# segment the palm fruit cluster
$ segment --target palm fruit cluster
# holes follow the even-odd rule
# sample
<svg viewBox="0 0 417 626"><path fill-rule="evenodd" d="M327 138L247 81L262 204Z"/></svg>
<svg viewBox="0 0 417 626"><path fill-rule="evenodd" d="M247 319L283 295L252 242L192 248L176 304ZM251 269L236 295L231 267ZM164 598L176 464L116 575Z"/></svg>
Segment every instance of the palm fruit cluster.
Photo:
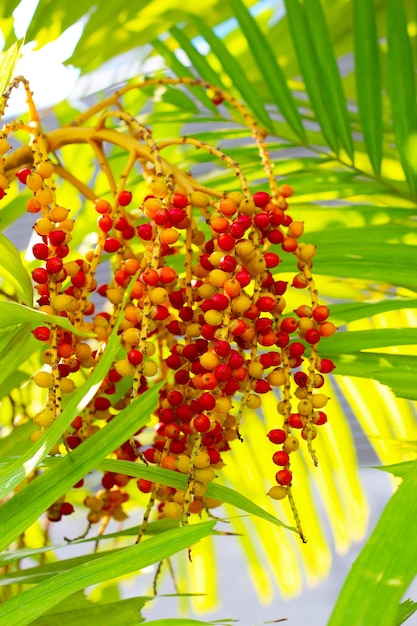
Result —
<svg viewBox="0 0 417 626"><path fill-rule="evenodd" d="M207 485L219 475L230 446L244 439L244 408L260 409L264 394L275 394L277 402L276 427L266 435L276 448L272 455L276 483L268 492L273 499L289 498L300 535L303 539L292 491L296 482L291 469L291 457L304 441L315 463L314 439L327 418L324 408L329 398L319 391L335 364L321 356L322 340L336 332L327 307L319 302L312 272L316 246L303 242L304 222L293 220L287 210L294 189L275 180L262 129L231 95L195 79L154 79L131 85L79 117L69 126L45 134L39 123L28 84L21 77L13 82L4 96L3 111L12 89L21 83L26 87L32 124L16 121L4 124L0 140L0 185L3 197L16 175L20 190L28 190L27 211L34 214L32 254L37 263L31 273L37 297L35 308L68 319L75 331L52 324L34 327L33 334L42 344L42 368L32 376L33 384L46 390L44 408L31 417L38 428L31 437L35 441L61 414L63 398L74 392L79 380L89 376L98 364L120 314L123 318L118 328L120 351L101 385L50 454L69 454L153 385L161 382L158 404L147 425L113 452L118 459L149 464L187 475L187 486L181 490L139 478L137 488L150 497L146 518L155 507L156 515L186 522L189 515L199 515L222 503L206 495ZM146 86L183 83L205 87L216 104L226 103L242 114L257 144L266 179L263 189L252 193L241 167L220 149L186 136L155 143L151 131L126 112L120 103L123 93ZM82 255L72 241L78 224L70 210L59 203L55 183L63 171L53 153L66 144L94 142L93 158L108 181L108 193L96 195L93 182L86 186L74 175L64 177L86 197L85 210L96 214L96 244ZM185 144L206 152L234 170L239 187L229 190L210 189L160 155L164 147ZM122 505L129 499L127 475L107 472L102 477L102 490L84 497L89 525L127 518ZM126 154L126 167L116 181L104 145L119 146ZM48 509L47 516L53 522L73 511L69 493ZM287 291L303 290L306 303L288 311ZM32 138L28 146L12 149L12 136L22 129ZM111 273L106 284L96 280L101 262L110 260ZM139 194L131 180L139 173L147 185ZM294 274L291 283L280 278L281 265ZM107 121L113 118L119 126L108 128Z"/></svg>

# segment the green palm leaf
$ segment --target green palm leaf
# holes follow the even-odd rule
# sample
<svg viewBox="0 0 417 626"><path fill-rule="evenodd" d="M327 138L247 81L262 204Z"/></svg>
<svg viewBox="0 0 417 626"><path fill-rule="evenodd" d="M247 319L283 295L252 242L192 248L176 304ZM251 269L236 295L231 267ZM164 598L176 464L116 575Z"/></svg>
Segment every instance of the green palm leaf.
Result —
<svg viewBox="0 0 417 626"><path fill-rule="evenodd" d="M355 52L355 74L359 113L365 142L373 168L376 174L380 173L382 154L382 88L380 72L379 54L374 3L373 0L356 0L353 2L354 22Z"/></svg>
<svg viewBox="0 0 417 626"><path fill-rule="evenodd" d="M320 461L318 471L313 470L308 455L301 456L295 469L302 517L309 520L311 539L305 548L295 546L284 529L266 530L266 520L235 518L232 530L245 534L240 540L261 595L273 591L272 577L282 592L290 595L302 587L301 577L326 577L332 558L311 488L312 481L322 495L333 541L342 550L363 535L367 524L366 501L356 468L357 461L344 407L348 405L383 463L397 463L415 458L415 451L403 442L417 440L415 417L416 326L415 215L417 206L416 161L415 44L410 16L415 4L410 0L355 0L351 3L286 0L287 14L266 29L266 12L260 7L262 21L251 14L252 2L204 0L205 18L201 19L202 4L182 0L178 3L147 1L141 9L126 7L126 28L115 30L119 9L113 2L86 17L86 27L70 61L89 72L117 52L137 51L140 31L140 44L152 43L154 53L164 58L166 72L179 76L196 76L230 88L246 105L259 123L271 132L270 150L278 179L295 187L290 214L306 223L306 242L318 244L314 265L321 299L332 301L334 318L347 328L322 344L327 356L337 362L335 373L325 390L332 399L331 419L317 445ZM377 613L372 594L364 595L362 573L375 580L379 568L407 567L407 574L389 601L389 623L399 623L414 607L397 604L413 571L405 544L403 561L395 544L392 563L381 546L392 518L401 529L407 514L413 514L403 488L388 510L361 560L348 580L333 619L344 625L350 610L360 612L359 604L367 609L367 624ZM290 513L283 503L265 505L264 493L273 478L265 429L274 427L276 402L272 397L265 402L265 425L253 414L247 415L246 445L233 454L224 474L225 487L237 488L244 474L246 497L272 517L291 523ZM252 190L264 189L265 178L260 170L257 150L241 140L245 132L233 112L215 109L203 89L194 93L205 109L198 119L205 125L200 138L218 145L244 167ZM51 4L39 4L28 35L43 44L92 8L92 2L78 3L76 10L59 0ZM177 132L178 125L197 121L194 109L180 110L168 89L154 112L132 111ZM200 179L221 191L235 189L235 174L219 166ZM197 168L210 157L185 147L175 153L186 168ZM222 38L217 28L234 16L230 34ZM197 33L211 49L205 57L199 50ZM177 55L183 50L192 66L184 68ZM14 461L4 469L14 485ZM379 587L375 596L381 607L386 598ZM353 65L340 72L341 63L353 57ZM238 513L230 501L225 512L232 517ZM289 585L287 572L291 569L297 584ZM281 266L279 277L285 280L289 267ZM21 384L21 378L14 378L7 391ZM222 127L212 133L211 125L221 119ZM211 548L204 548L207 562L212 563ZM263 554L265 569L257 564L258 555ZM355 612L348 624L361 623ZM8 538L15 536L6 519ZM405 533L397 540L406 542L410 536ZM270 557L279 552L280 560Z"/></svg>

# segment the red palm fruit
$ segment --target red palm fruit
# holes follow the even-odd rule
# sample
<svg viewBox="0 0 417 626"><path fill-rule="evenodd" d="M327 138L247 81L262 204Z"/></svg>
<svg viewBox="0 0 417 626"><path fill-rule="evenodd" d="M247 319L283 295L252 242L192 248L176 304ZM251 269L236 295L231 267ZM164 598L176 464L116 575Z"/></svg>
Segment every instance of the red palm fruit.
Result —
<svg viewBox="0 0 417 626"><path fill-rule="evenodd" d="M285 431L282 429L273 429L268 432L267 436L270 441L275 444L281 444L285 441L287 436Z"/></svg>
<svg viewBox="0 0 417 626"><path fill-rule="evenodd" d="M120 206L128 206L130 203L132 199L132 195L131 191L123 190L118 194L117 199Z"/></svg>
<svg viewBox="0 0 417 626"><path fill-rule="evenodd" d="M304 372L299 371L301 372L297 372L294 376L294 380L297 385L301 387L303 387L307 386L308 382L308 375Z"/></svg>
<svg viewBox="0 0 417 626"><path fill-rule="evenodd" d="M292 357L302 357L305 351L305 347L302 343L298 342L294 342L289 345L288 349L289 351L289 355Z"/></svg>
<svg viewBox="0 0 417 626"><path fill-rule="evenodd" d="M51 274L58 274L63 268L63 260L57 257L52 257L48 259L47 258L46 264L45 264L47 272Z"/></svg>
<svg viewBox="0 0 417 626"><path fill-rule="evenodd" d="M47 245L43 243L38 243L33 245L32 250L34 257L39 260L45 260L48 258L50 251Z"/></svg>
<svg viewBox="0 0 417 626"><path fill-rule="evenodd" d="M114 253L118 251L121 247L121 243L118 239L111 237L109 237L105 240L103 248L105 252L110 253Z"/></svg>
<svg viewBox="0 0 417 626"><path fill-rule="evenodd" d="M191 428L194 432L207 433L211 427L211 423L209 417L204 414L199 414L192 419L190 424Z"/></svg>
<svg viewBox="0 0 417 626"><path fill-rule="evenodd" d="M247 228L244 224L238 221L234 221L230 226L229 232L231 236L235 239L240 239L244 234Z"/></svg>
<svg viewBox="0 0 417 626"><path fill-rule="evenodd" d="M230 345L227 341L223 340L217 340L214 344L213 348L215 353L220 357L224 357L228 356L231 350L231 346Z"/></svg>
<svg viewBox="0 0 417 626"><path fill-rule="evenodd" d="M280 450L275 452L272 458L273 462L277 465L284 466L288 464L290 458L288 453L284 450Z"/></svg>
<svg viewBox="0 0 417 626"><path fill-rule="evenodd" d="M58 229L58 230L53 231L49 234L48 238L51 245L56 246L63 244L66 238L66 233L62 230Z"/></svg>
<svg viewBox="0 0 417 626"><path fill-rule="evenodd" d="M324 321L328 318L330 313L328 307L324 305L317 305L313 310L312 315L315 320L319 322L323 322Z"/></svg>
<svg viewBox="0 0 417 626"><path fill-rule="evenodd" d="M243 356L238 352L235 350L231 350L231 352L230 356L228 360L228 364L232 369L236 369L244 365L245 360Z"/></svg>
<svg viewBox="0 0 417 626"><path fill-rule="evenodd" d="M187 197L182 194L178 193L177 192L174 196L172 203L174 207L184 209L189 203Z"/></svg>
<svg viewBox="0 0 417 626"><path fill-rule="evenodd" d="M230 255L226 255L221 259L220 264L220 269L227 272L233 272L236 268L237 262L235 258Z"/></svg>
<svg viewBox="0 0 417 626"><path fill-rule="evenodd" d="M259 230L263 231L268 228L271 222L271 218L269 214L267 213L260 213L256 215L255 215L253 219L253 221L255 225Z"/></svg>
<svg viewBox="0 0 417 626"><path fill-rule="evenodd" d="M152 239L153 235L153 229L151 224L149 223L144 223L146 224L142 224L137 227L137 233L139 237L145 241L149 241Z"/></svg>
<svg viewBox="0 0 417 626"><path fill-rule="evenodd" d="M224 392L226 396L233 396L239 389L240 387L239 382L233 379L229 379L231 380L228 380L223 389Z"/></svg>
<svg viewBox="0 0 417 626"><path fill-rule="evenodd" d="M281 231L277 229L272 229L274 230L270 230L267 237L269 241L273 244L277 244L282 243L284 239L284 235Z"/></svg>
<svg viewBox="0 0 417 626"><path fill-rule="evenodd" d="M48 341L50 336L50 329L47 327L41 326L36 328L32 331L32 332L35 338L41 341Z"/></svg>
<svg viewBox="0 0 417 626"><path fill-rule="evenodd" d="M280 325L280 329L283 331L287 333L294 333L298 326L298 323L296 319L292 317L287 317L282 320Z"/></svg>
<svg viewBox="0 0 417 626"><path fill-rule="evenodd" d="M232 251L235 245L235 238L229 233L220 233L217 240L219 248L224 251Z"/></svg>
<svg viewBox="0 0 417 626"><path fill-rule="evenodd" d="M288 418L288 423L290 427L299 429L303 427L304 425L303 420L300 414L298 413L292 413Z"/></svg>
<svg viewBox="0 0 417 626"><path fill-rule="evenodd" d="M43 268L35 268L32 272L32 277L35 282L41 284L46 284L48 281L48 272Z"/></svg>
<svg viewBox="0 0 417 626"><path fill-rule="evenodd" d="M101 231L106 233L110 231L113 225L113 221L111 217L108 215L102 215L98 220L97 222L99 227Z"/></svg>
<svg viewBox="0 0 417 626"><path fill-rule="evenodd" d="M271 391L271 387L267 380L262 379L260 379L256 381L254 389L255 393L260 394L269 393L267 392Z"/></svg>
<svg viewBox="0 0 417 626"><path fill-rule="evenodd" d="M271 196L266 192L261 192L256 192L253 196L253 200L256 206L261 208L266 206L269 202L271 198Z"/></svg>
<svg viewBox="0 0 417 626"><path fill-rule="evenodd" d="M170 405L173 406L179 406L183 401L183 395L180 391L173 389L175 390L170 390L167 395L167 399Z"/></svg>
<svg viewBox="0 0 417 626"><path fill-rule="evenodd" d="M204 391L198 399L198 403L200 408L200 410L204 410L209 411L213 409L216 403L216 399L212 394Z"/></svg>
<svg viewBox="0 0 417 626"><path fill-rule="evenodd" d="M18 170L15 175L22 184L26 184L27 179L30 174L32 174L32 171L28 168L23 168L19 170Z"/></svg>
<svg viewBox="0 0 417 626"><path fill-rule="evenodd" d="M276 482L281 485L290 485L292 481L292 473L290 470L282 469L277 472L275 478L276 478Z"/></svg>
<svg viewBox="0 0 417 626"><path fill-rule="evenodd" d="M264 254L264 258L266 263L266 267L269 268L273 268L279 265L280 259L278 255L272 252L268 252Z"/></svg>
<svg viewBox="0 0 417 626"><path fill-rule="evenodd" d="M324 374L332 372L335 367L334 363L330 359L322 358L317 366L318 371Z"/></svg>
<svg viewBox="0 0 417 626"><path fill-rule="evenodd" d="M229 366L224 364L220 364L214 369L214 373L219 382L225 382L229 380L232 374L232 370Z"/></svg>
<svg viewBox="0 0 417 626"><path fill-rule="evenodd" d="M143 493L149 493L151 492L153 488L153 484L151 481L141 478L137 480L137 486L139 490Z"/></svg>
<svg viewBox="0 0 417 626"><path fill-rule="evenodd" d="M313 413L313 418L314 424L318 425L322 425L326 423L328 420L326 413L322 411L317 411Z"/></svg>
<svg viewBox="0 0 417 626"><path fill-rule="evenodd" d="M272 311L275 306L276 303L274 298L270 296L262 296L257 300L256 305L260 312L268 312Z"/></svg>
<svg viewBox="0 0 417 626"><path fill-rule="evenodd" d="M305 339L308 343L313 345L314 344L318 343L321 337L319 330L318 330L314 328L310 328L305 334Z"/></svg>

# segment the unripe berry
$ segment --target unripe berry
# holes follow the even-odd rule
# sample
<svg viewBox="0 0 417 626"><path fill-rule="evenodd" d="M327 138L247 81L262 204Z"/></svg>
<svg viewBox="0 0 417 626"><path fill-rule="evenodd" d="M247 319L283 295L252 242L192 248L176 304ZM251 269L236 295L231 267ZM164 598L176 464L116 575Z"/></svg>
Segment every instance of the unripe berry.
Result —
<svg viewBox="0 0 417 626"><path fill-rule="evenodd" d="M204 468L195 470L195 479L199 482L204 483L208 483L212 481L216 478L216 474L213 468L211 467L206 467Z"/></svg>
<svg viewBox="0 0 417 626"><path fill-rule="evenodd" d="M314 408L323 408L327 403L329 399L330 398L326 396L323 394L319 393L317 394L313 394L311 397L311 401Z"/></svg>
<svg viewBox="0 0 417 626"><path fill-rule="evenodd" d="M281 500L287 496L288 492L286 487L281 485L276 485L271 488L267 493L272 499L277 500Z"/></svg>
<svg viewBox="0 0 417 626"><path fill-rule="evenodd" d="M325 337L329 337L333 335L336 331L337 330L335 325L332 322L326 321L322 323L321 323L319 327L319 332L321 336Z"/></svg>
<svg viewBox="0 0 417 626"><path fill-rule="evenodd" d="M288 436L285 441L283 446L284 450L290 453L298 450L299 446L299 441L296 437L292 436Z"/></svg>
<svg viewBox="0 0 417 626"><path fill-rule="evenodd" d="M35 374L32 378L32 379L36 385L42 388L48 388L52 386L54 381L52 374L44 371L40 371Z"/></svg>

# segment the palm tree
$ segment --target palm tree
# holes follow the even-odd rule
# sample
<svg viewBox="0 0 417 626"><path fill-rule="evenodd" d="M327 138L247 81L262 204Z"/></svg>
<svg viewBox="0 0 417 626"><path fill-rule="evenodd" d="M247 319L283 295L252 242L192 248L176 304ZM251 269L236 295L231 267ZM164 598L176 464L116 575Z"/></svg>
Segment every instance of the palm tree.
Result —
<svg viewBox="0 0 417 626"><path fill-rule="evenodd" d="M216 147L231 159L218 159L219 154L171 141L163 155L192 173L203 186L221 192L234 189L236 177L229 161L240 164L253 193L264 189L269 175L260 169L259 149L265 129L265 144L279 185L291 185L296 193L289 199L293 220L305 223L305 242L318 246L313 268L320 300L328 305L339 332L325 340L325 357L337 363L323 390L331 399L328 421L317 440L318 468L314 468L307 449L293 464L297 482L294 494L309 543L302 545L277 519L292 526L291 506L271 502L264 495L275 474L270 463L271 447L264 432L276 426L276 399L268 393L260 411L246 414L242 429L245 446L233 446L221 479L230 492L213 486L213 494L223 501L231 532L238 533L260 596L273 594L273 579L284 595L299 592L302 578L325 579L331 564L330 541L341 551L366 533L367 501L357 468L358 454L351 431L358 422L379 462L403 480L380 519L343 589L329 624L400 624L415 610L412 602L399 603L415 574L417 548L408 530L415 511L415 437L416 298L415 211L417 200L415 62L414 3L408 0L355 0L343 3L332 0L285 0L281 11L268 2L204 1L204 19L201 4L150 1L140 8L113 2L99 7L86 1L74 7L60 1L38 4L25 37L44 45L82 18L83 31L68 63L80 68L85 85L103 74L103 68L124 65L128 110L159 139L187 135ZM183 548L212 532L212 522L169 531L136 546L124 557L116 547L97 567L91 554L81 557L88 575L82 583L77 562L61 575L64 587L56 588L55 568L39 556L45 551L31 537L29 545L39 564L24 576L9 573L9 564L24 554L22 535L63 491L63 474L71 486L91 470L116 471L114 461L104 458L122 441L127 424L138 427L135 409L124 409L125 423L110 423L98 436L97 445L74 451L58 463L33 454L26 441L31 421L13 430L0 441L5 471L4 495L12 492L24 479L28 461L33 472L41 461L51 466L3 506L3 546L13 545L3 558L7 583L43 582L8 599L1 609L11 623L27 624L39 614L39 598L49 597L42 610L52 608L73 592L112 576L125 575L157 561L143 547L152 541L160 559L179 552L175 566L183 577L187 562ZM10 356L0 378L6 425L35 401L24 384L39 364L40 352L27 339L37 319L25 309L10 327L11 298L29 303L30 281L21 257L1 238L4 293L0 322L3 329L2 348ZM70 147L60 155L62 177L74 172L81 181L65 199L80 211L79 244L91 232L93 223L78 195L94 177L90 154ZM18 50L10 15L19 2L9 2L2 20L6 49L3 91L9 80ZM18 193L10 191L2 201L2 228L12 227L25 211ZM63 125L76 116L75 103L60 102L45 120L52 146L54 139L52 113ZM157 75L137 90L129 68L136 56ZM88 383L90 387L107 371L117 350L116 336ZM101 83L104 94L85 94L89 105L99 103L121 85ZM208 563L214 563L212 538L192 549ZM140 412L146 419L155 407L156 393L147 392ZM48 451L65 430L56 423L47 433ZM320 506L312 491L320 493L331 537L324 533ZM75 410L84 390L67 403L68 415ZM10 621L18 604L27 608L18 621ZM113 168L120 174L117 149L111 157ZM154 478L164 484L164 470L155 470ZM187 591L201 592L191 579L187 581ZM206 586L215 587L214 564ZM292 269L280 273L280 280L289 280ZM31 504L23 511L24 494L28 494ZM103 180L97 179L97 193L103 193ZM259 552L266 565L257 567ZM295 295L295 308L304 302Z"/></svg>

